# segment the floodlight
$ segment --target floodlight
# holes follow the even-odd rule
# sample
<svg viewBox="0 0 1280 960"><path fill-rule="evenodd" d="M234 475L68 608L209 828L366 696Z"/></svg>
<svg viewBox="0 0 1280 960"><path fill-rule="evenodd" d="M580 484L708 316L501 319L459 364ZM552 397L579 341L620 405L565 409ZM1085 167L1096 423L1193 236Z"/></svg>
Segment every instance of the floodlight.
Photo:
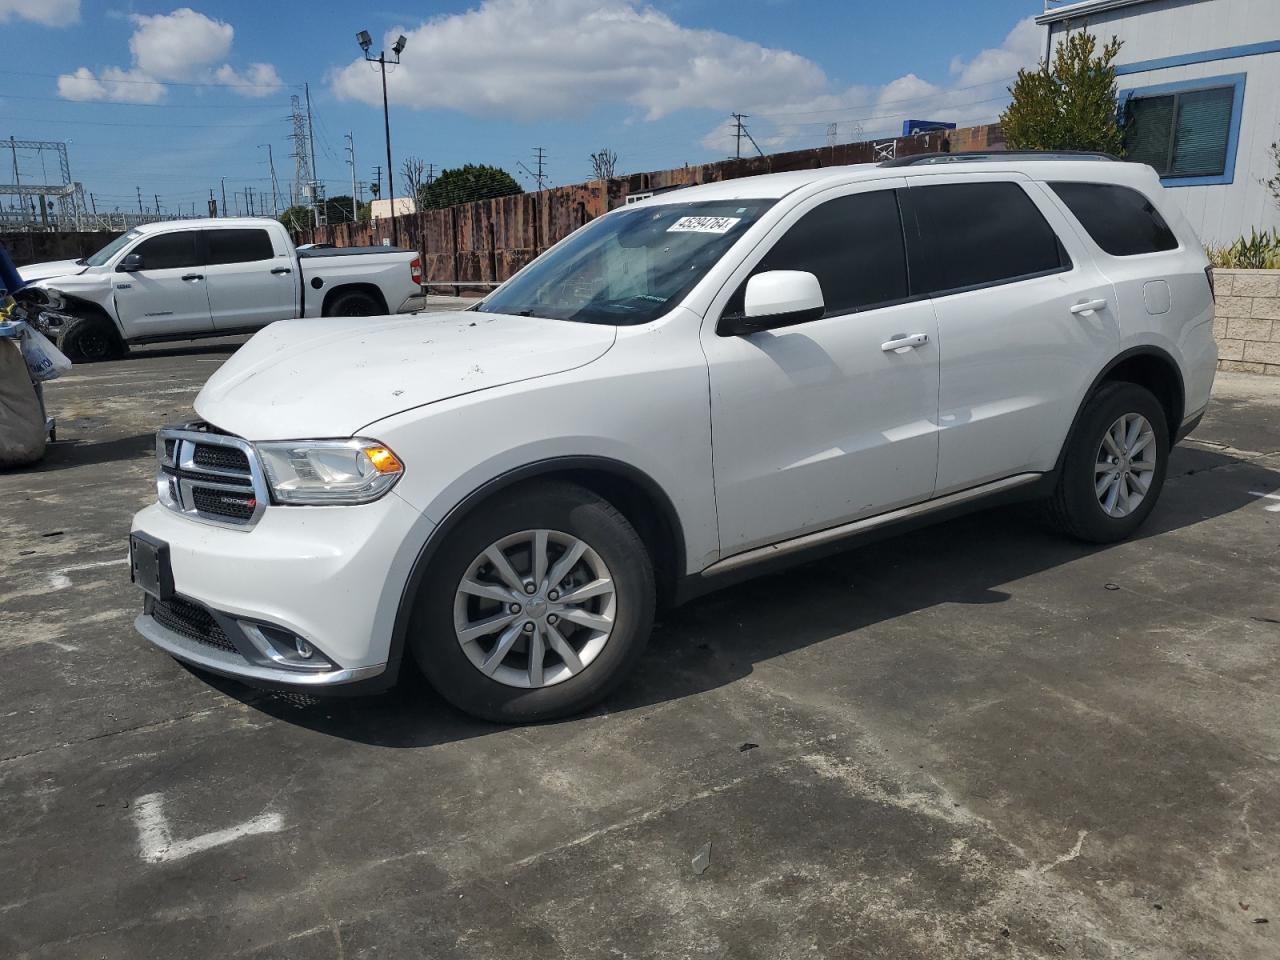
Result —
<svg viewBox="0 0 1280 960"><path fill-rule="evenodd" d="M357 35L357 40L359 45L363 51L367 52L372 44L372 38L368 31L362 30Z"/></svg>
<svg viewBox="0 0 1280 960"><path fill-rule="evenodd" d="M399 56L405 48L407 43L407 39L404 35L400 35L393 46L393 51L396 56Z"/></svg>

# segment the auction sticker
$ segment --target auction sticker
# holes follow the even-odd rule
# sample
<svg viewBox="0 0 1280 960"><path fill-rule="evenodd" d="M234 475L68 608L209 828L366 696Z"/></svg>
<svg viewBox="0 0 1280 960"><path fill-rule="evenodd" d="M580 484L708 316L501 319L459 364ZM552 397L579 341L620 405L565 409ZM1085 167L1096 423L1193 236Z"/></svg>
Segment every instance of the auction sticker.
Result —
<svg viewBox="0 0 1280 960"><path fill-rule="evenodd" d="M725 234L740 222L741 218L729 217L687 216L676 220L665 232L690 232L720 234Z"/></svg>

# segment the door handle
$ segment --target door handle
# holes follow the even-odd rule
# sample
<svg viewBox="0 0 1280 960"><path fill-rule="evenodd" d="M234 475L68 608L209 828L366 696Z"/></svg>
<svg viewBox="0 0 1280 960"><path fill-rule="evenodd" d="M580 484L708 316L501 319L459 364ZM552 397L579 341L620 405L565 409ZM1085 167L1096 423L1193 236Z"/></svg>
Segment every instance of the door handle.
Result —
<svg viewBox="0 0 1280 960"><path fill-rule="evenodd" d="M905 351L926 344L929 339L928 334L900 335L881 344L882 351L889 352Z"/></svg>
<svg viewBox="0 0 1280 960"><path fill-rule="evenodd" d="M270 270L271 274L276 275L290 274L292 272L291 268L287 267L277 267Z"/></svg>
<svg viewBox="0 0 1280 960"><path fill-rule="evenodd" d="M196 281L203 280L204 276L200 274L188 274L181 277L182 281Z"/></svg>
<svg viewBox="0 0 1280 960"><path fill-rule="evenodd" d="M1109 305L1107 299L1095 299L1093 300L1085 301L1075 304L1070 307L1070 311L1072 314L1085 316L1090 315L1097 311L1104 309Z"/></svg>

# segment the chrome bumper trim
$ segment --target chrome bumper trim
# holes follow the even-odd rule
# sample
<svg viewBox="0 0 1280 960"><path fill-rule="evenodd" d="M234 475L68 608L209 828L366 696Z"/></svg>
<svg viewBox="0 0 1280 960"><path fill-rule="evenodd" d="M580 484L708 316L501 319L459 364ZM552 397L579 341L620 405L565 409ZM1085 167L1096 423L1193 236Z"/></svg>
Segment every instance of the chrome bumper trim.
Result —
<svg viewBox="0 0 1280 960"><path fill-rule="evenodd" d="M134 620L135 629L150 642L175 658L218 674L242 680L308 688L337 686L377 677L386 671L385 663L356 668L346 668L310 673L265 667L249 663L241 656L190 640L162 626L152 617L144 613Z"/></svg>

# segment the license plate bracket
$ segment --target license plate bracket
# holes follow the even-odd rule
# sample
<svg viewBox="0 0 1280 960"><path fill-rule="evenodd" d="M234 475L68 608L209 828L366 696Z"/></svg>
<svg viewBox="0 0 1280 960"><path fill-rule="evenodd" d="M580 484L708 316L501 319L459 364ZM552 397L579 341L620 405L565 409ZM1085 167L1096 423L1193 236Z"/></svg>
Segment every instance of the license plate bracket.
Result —
<svg viewBox="0 0 1280 960"><path fill-rule="evenodd" d="M130 535L130 562L131 580L146 593L157 599L167 601L174 596L174 585L168 543L136 531Z"/></svg>

